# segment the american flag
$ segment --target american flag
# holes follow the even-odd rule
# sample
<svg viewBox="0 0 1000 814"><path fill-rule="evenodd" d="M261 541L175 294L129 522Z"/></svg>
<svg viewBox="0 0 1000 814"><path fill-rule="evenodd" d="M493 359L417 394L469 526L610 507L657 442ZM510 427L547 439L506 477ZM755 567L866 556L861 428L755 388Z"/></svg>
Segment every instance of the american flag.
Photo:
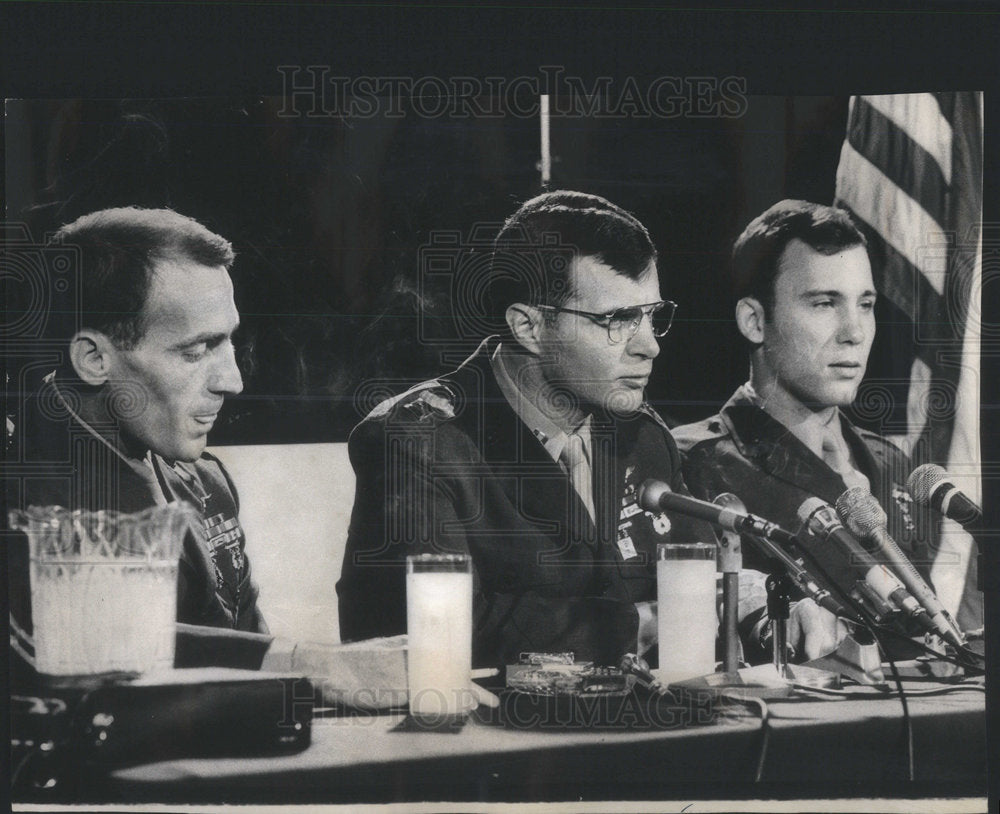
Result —
<svg viewBox="0 0 1000 814"><path fill-rule="evenodd" d="M864 227L870 242L876 287L909 322L896 359L900 368L893 374L906 392L905 430L893 438L912 454L914 465L931 461L947 468L957 485L981 505L979 429L979 365L982 233L983 109L981 92L907 94L852 97L836 181L836 204L851 210ZM982 626L982 595L976 591L974 542L953 523L945 522L930 574L939 596L965 630Z"/></svg>

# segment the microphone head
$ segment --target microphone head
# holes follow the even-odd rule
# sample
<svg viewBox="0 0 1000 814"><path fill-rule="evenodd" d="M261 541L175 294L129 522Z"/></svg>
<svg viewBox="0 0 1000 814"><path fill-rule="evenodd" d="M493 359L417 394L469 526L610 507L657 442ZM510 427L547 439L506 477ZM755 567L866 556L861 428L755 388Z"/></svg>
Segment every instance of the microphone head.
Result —
<svg viewBox="0 0 1000 814"><path fill-rule="evenodd" d="M670 494L672 490L666 483L653 479L647 479L640 487L638 498L639 505L646 511L656 513L661 512L660 501L661 497L666 494Z"/></svg>
<svg viewBox="0 0 1000 814"><path fill-rule="evenodd" d="M731 492L726 492L720 494L713 499L712 503L722 508L730 510L740 514L747 514L746 506L740 498Z"/></svg>
<svg viewBox="0 0 1000 814"><path fill-rule="evenodd" d="M814 514L820 509L828 506L825 501L817 497L810 497L800 505L797 511L797 515L800 523L807 524Z"/></svg>
<svg viewBox="0 0 1000 814"><path fill-rule="evenodd" d="M907 480L906 488L915 502L922 505L926 505L930 502L931 494L937 486L948 478L948 474L940 465L929 463L916 467Z"/></svg>
<svg viewBox="0 0 1000 814"><path fill-rule="evenodd" d="M885 528L888 522L886 514L874 496L865 487L853 487L840 495L836 502L836 510L845 526L855 535L866 536L876 530Z"/></svg>

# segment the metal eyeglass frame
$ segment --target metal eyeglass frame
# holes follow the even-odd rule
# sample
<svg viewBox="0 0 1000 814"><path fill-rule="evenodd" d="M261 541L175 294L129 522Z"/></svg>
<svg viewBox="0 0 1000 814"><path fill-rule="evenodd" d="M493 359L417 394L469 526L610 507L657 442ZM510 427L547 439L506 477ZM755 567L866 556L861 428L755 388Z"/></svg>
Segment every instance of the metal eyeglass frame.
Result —
<svg viewBox="0 0 1000 814"><path fill-rule="evenodd" d="M547 305L537 305L538 308L554 312L564 312L586 317L594 323L606 328L610 343L615 344L630 340L638 331L644 317L648 317L652 328L652 314L669 307L669 319L666 327L659 331L653 328L653 335L657 338L662 338L669 332L677 307L675 302L668 300L662 300L656 302L623 307L610 312L603 313L586 311L559 306ZM630 312L639 309L639 317L624 317L621 312ZM614 334L616 330L620 335L616 338ZM626 327L626 318L630 324ZM615 328L616 320L619 325Z"/></svg>

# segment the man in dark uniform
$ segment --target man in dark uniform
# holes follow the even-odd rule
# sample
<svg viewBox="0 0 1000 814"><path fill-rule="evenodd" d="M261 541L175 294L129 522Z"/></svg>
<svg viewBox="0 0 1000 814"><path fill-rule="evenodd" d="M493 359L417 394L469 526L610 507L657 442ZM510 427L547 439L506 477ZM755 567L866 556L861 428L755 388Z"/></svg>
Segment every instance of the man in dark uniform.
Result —
<svg viewBox="0 0 1000 814"><path fill-rule="evenodd" d="M734 492L750 511L793 531L799 527L797 508L812 495L832 504L847 489L858 485L870 489L889 516L889 533L921 568L926 560L904 485L911 468L906 455L886 439L852 425L840 408L852 404L864 375L875 331L874 305L876 297L865 238L842 210L801 201L780 201L749 224L733 247L737 327L750 346L751 375L714 417L673 430L685 459L684 476L694 495L709 500L723 492ZM841 635L831 614L805 599L792 610L790 642L798 639L803 623L824 631L800 648L810 658L832 649ZM842 557L825 557L821 546L814 550L840 585L854 582ZM744 551L746 567L766 568L764 561L749 545ZM766 632L766 618L761 614L755 630Z"/></svg>
<svg viewBox="0 0 1000 814"><path fill-rule="evenodd" d="M38 392L26 400L19 428L24 476L7 482L10 507L58 505L71 509L135 512L178 500L196 507L202 524L185 539L179 569L177 621L265 633L247 558L235 487L218 459L204 452L208 435L226 396L243 389L231 339L239 321L228 271L235 257L230 244L195 221L169 210L122 208L91 213L62 228L53 240L75 250L81 262L79 302L62 337L67 343L61 366L46 376ZM27 593L26 540L11 546L12 619L30 630L30 604Z"/></svg>
<svg viewBox="0 0 1000 814"><path fill-rule="evenodd" d="M638 489L646 478L655 478L686 495L677 448L664 422L643 399L660 340L670 326L674 304L662 299L654 247L645 228L633 216L600 197L574 192L549 192L525 203L499 231L490 271L492 307L504 320L500 335L489 337L457 370L379 405L351 434L349 450L358 482L339 591L341 634L345 640L400 633L406 630L404 563L406 555L427 552L469 552L474 570L473 660L480 665L515 662L522 651L573 651L578 658L613 664L655 626L655 558L657 542L714 541L712 528L686 517L647 513L637 505Z"/></svg>

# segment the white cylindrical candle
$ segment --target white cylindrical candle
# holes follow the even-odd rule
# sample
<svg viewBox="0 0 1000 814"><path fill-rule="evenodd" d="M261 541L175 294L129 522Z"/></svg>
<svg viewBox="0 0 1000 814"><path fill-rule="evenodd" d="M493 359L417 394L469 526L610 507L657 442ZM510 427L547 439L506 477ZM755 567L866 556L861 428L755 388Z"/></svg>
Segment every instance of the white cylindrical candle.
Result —
<svg viewBox="0 0 1000 814"><path fill-rule="evenodd" d="M408 646L407 667L410 714L430 716L458 714L469 710L474 704L470 687L472 631L472 579L470 558L465 555L422 555L407 558L407 616Z"/></svg>
<svg viewBox="0 0 1000 814"><path fill-rule="evenodd" d="M715 546L702 543L685 544L662 544L658 545L657 580L658 606L657 615L659 666L656 676L665 683L683 680L715 672L715 642L719 624L716 609L716 579Z"/></svg>

